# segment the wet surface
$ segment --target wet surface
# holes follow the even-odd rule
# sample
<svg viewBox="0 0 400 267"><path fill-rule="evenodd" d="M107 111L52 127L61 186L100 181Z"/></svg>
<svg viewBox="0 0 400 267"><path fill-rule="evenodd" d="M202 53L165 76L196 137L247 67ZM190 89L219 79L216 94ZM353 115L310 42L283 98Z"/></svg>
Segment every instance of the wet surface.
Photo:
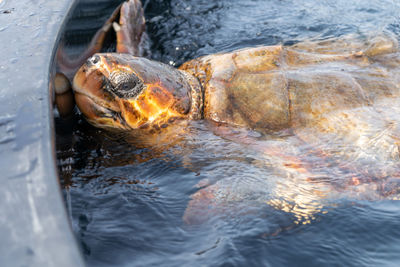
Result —
<svg viewBox="0 0 400 267"><path fill-rule="evenodd" d="M376 118L363 109L356 111L359 121L367 121L374 131L357 132L371 143L360 152L358 143L322 135L313 140L306 131L302 132L281 131L267 134L200 121L190 123L184 134L166 144L143 147L123 136L95 129L89 125L79 116L69 122L57 120L57 156L67 207L74 228L89 266L133 265L160 265L165 266L198 265L214 266L229 265L313 266L328 265L362 266L395 265L400 263L400 233L399 178L398 149L395 141L398 137L396 112L399 100L395 98L376 106L385 114ZM304 0L300 1L150 1L144 1L153 59L177 66L190 59L203 55L258 45L293 44L312 38L321 40L353 34L361 37L384 31L399 37L398 3L391 1L325 1L320 3ZM104 1L99 3L98 11L87 2L77 13L87 18L73 18L66 36L69 53L78 54L90 37L116 4ZM85 20L85 27L76 28ZM94 15L101 9L99 18Z"/></svg>
<svg viewBox="0 0 400 267"><path fill-rule="evenodd" d="M83 263L68 224L57 177L54 154L53 121L51 106L52 99L49 90L50 71L52 63L52 51L58 39L59 31L73 1L59 1L51 3L44 1L15 1L1 0L0 5L0 38L1 42L0 57L0 165L1 172L0 207L2 214L0 220L0 263L5 266L41 266L45 265L64 266L81 266Z"/></svg>

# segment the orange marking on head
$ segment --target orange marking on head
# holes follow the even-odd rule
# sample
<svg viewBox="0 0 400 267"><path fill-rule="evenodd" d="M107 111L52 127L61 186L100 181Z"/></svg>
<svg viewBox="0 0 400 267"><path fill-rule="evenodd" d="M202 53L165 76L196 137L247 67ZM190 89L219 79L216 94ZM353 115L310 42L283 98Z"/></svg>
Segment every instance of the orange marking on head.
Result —
<svg viewBox="0 0 400 267"><path fill-rule="evenodd" d="M147 85L146 96L149 100L149 102L151 102L162 108L166 108L171 106L173 103L173 95L162 87L157 84ZM157 99L157 103L154 103L153 99Z"/></svg>
<svg viewBox="0 0 400 267"><path fill-rule="evenodd" d="M149 98L145 95L141 95L138 99L132 100L121 100L121 107L125 115L127 123L133 128L137 128L146 123L152 123L161 120L166 122L172 117L182 117L182 115L170 109L170 107L173 102L169 105L161 105L157 102Z"/></svg>

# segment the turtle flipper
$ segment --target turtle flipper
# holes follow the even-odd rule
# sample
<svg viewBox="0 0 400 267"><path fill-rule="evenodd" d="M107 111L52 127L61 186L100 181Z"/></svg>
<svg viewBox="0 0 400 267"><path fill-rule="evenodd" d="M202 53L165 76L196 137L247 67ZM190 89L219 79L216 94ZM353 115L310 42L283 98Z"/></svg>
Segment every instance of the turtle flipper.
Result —
<svg viewBox="0 0 400 267"><path fill-rule="evenodd" d="M63 118L67 118L71 116L73 113L75 105L74 97L71 89L71 85L69 81L65 75L61 73L57 73L54 78L54 83L53 81L52 85L54 89L54 103L56 106L60 116Z"/></svg>
<svg viewBox="0 0 400 267"><path fill-rule="evenodd" d="M146 51L146 45L147 35L145 32L145 21L143 8L139 0L130 0L125 2L121 5L119 23L114 21L113 24L114 31L116 32L117 44L116 50L120 53L126 53L130 54L134 56L143 56L149 51Z"/></svg>
<svg viewBox="0 0 400 267"><path fill-rule="evenodd" d="M218 209L216 203L216 188L213 186L208 186L208 187L201 189L191 196L191 200L190 200L183 216L183 221L187 224L192 225L201 224L207 221L212 217L218 214Z"/></svg>
<svg viewBox="0 0 400 267"><path fill-rule="evenodd" d="M252 199L252 197L246 189L236 188L237 183L235 183L235 179L231 180L227 178L228 181L220 181L200 189L192 195L183 216L183 221L188 225L199 225L222 219L223 220L228 220L257 214L257 211L265 205L260 205L259 200Z"/></svg>
<svg viewBox="0 0 400 267"><path fill-rule="evenodd" d="M386 34L386 35L382 34L378 34L380 35L375 36L368 41L368 46L366 50L365 49L364 54L370 57L378 56L380 55L394 53L398 51L398 42L394 36Z"/></svg>

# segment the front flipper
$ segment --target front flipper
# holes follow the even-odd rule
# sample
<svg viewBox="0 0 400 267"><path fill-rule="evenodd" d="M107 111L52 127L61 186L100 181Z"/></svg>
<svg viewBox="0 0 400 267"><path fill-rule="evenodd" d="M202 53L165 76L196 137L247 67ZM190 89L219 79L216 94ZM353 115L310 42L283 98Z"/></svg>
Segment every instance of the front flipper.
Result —
<svg viewBox="0 0 400 267"><path fill-rule="evenodd" d="M198 225L213 222L220 219L225 220L234 220L240 218L244 219L256 216L266 206L264 201L269 195L269 186L262 186L256 182L253 189L251 184L249 189L245 184L247 182L239 181L233 177L232 179L226 178L200 189L192 195L187 207L183 216L183 221L189 225Z"/></svg>
<svg viewBox="0 0 400 267"><path fill-rule="evenodd" d="M120 53L128 53L134 56L144 56L149 53L146 42L149 40L145 31L145 23L144 12L140 0L130 0L121 4L119 23L113 22L113 27L116 33L117 42L117 46L116 50Z"/></svg>
<svg viewBox="0 0 400 267"><path fill-rule="evenodd" d="M243 177L245 181L240 181L233 179L226 178L221 180L216 183L200 189L192 195L184 214L183 221L189 225L197 225L221 219L224 220L235 220L239 218L260 218L265 215L270 222L283 220L286 221L285 225L290 222L294 224L308 224L315 220L318 214L327 212L324 210L329 207L330 186L311 182L305 177L289 177L285 179L281 179L272 176L270 177L262 177L257 181Z"/></svg>
<svg viewBox="0 0 400 267"><path fill-rule="evenodd" d="M294 136L272 136L264 137L256 132L240 128L236 128L225 125L215 125L211 128L215 134L243 146L241 157L230 158L236 162L229 169L228 173L216 171L209 173L206 179L201 180L197 186L199 189L192 195L184 214L183 219L187 225L201 224L217 220L233 220L266 216L269 223L274 224L283 219L284 224L277 226L287 230L287 225L310 223L323 209L332 186L329 181L325 181L324 174L320 169L325 166L323 161L318 161L318 166L312 166L316 159L306 147L302 149L295 145L300 141ZM226 161L223 157L220 161Z"/></svg>
<svg viewBox="0 0 400 267"><path fill-rule="evenodd" d="M183 217L183 221L187 224L192 225L201 224L207 221L212 217L220 213L219 211L218 205L216 205L216 190L218 189L213 186L208 186L208 187L201 189L191 196L192 199L190 200Z"/></svg>

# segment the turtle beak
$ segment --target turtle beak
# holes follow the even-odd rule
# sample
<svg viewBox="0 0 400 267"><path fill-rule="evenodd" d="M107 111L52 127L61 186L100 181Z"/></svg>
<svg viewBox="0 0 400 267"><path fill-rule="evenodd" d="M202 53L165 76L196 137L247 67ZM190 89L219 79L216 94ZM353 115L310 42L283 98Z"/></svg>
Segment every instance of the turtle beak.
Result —
<svg viewBox="0 0 400 267"><path fill-rule="evenodd" d="M75 92L75 100L80 110L87 118L92 119L101 117L102 118L109 118L112 116L113 112L112 110L105 108L102 106L98 104L89 96L81 93Z"/></svg>
<svg viewBox="0 0 400 267"><path fill-rule="evenodd" d="M100 105L90 97L84 94L80 93L75 93L75 100L77 105L88 121L97 127L104 128L110 128L114 129L117 128L125 130L129 130L131 129L121 115L121 113L104 107L104 106Z"/></svg>
<svg viewBox="0 0 400 267"><path fill-rule="evenodd" d="M95 55L87 60L85 64L82 65L75 75L73 81L73 89L75 93L79 93L94 97L95 96L102 97L98 93L100 92L103 85L104 75L99 67L94 63L100 61L99 56Z"/></svg>

